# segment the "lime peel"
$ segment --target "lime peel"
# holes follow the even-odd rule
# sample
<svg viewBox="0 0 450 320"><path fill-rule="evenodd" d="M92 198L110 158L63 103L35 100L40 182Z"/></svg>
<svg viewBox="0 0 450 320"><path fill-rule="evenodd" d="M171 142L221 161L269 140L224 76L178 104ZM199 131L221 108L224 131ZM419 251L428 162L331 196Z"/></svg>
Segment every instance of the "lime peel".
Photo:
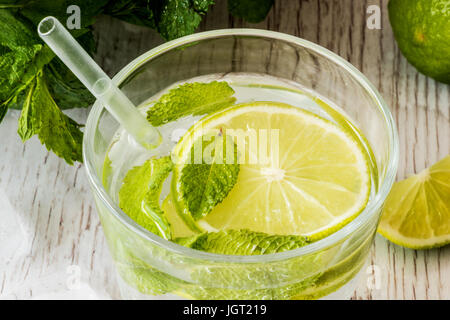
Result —
<svg viewBox="0 0 450 320"><path fill-rule="evenodd" d="M413 249L427 249L441 247L450 243L450 155L416 175L414 175L405 180L395 183L386 201L381 221L378 229L378 233L397 245Z"/></svg>

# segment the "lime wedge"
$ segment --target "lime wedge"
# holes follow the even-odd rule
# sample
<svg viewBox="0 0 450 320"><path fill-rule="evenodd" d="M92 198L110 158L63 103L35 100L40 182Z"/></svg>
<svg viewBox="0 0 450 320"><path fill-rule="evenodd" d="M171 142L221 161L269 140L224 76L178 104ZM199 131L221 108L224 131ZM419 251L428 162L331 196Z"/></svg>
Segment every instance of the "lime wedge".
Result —
<svg viewBox="0 0 450 320"><path fill-rule="evenodd" d="M405 180L395 183L387 199L378 231L382 235L393 243L409 248L416 249L424 249L440 247L450 243L450 156L447 157L425 170Z"/></svg>
<svg viewBox="0 0 450 320"><path fill-rule="evenodd" d="M337 230L357 216L364 208L368 202L370 190L370 173L366 156L361 145L350 134L331 122L301 109L285 104L270 102L257 102L234 106L200 120L185 134L173 151L177 161L172 182L172 195L177 211L191 228L198 231L214 231L230 229L238 230L243 229L275 235L300 235L307 236L312 240L324 237ZM244 149L239 149L241 159L240 170L237 181L225 199L220 203L206 216L196 220L189 213L185 201L181 195L180 177L199 129L204 132L210 129L217 130L228 136L231 128L236 145L245 140ZM261 136L265 129L271 143L263 150L268 150L266 160L251 161L252 154L261 152L250 147L249 132L256 132L258 136L258 143L262 143Z"/></svg>

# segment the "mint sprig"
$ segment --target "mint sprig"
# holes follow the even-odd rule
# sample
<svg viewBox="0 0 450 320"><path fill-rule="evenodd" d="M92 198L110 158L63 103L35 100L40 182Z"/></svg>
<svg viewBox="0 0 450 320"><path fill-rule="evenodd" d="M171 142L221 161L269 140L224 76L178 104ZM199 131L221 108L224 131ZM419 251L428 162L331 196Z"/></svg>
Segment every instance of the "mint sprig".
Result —
<svg viewBox="0 0 450 320"><path fill-rule="evenodd" d="M81 125L62 113L62 109L90 106L94 99L68 69L62 66L50 49L41 42L37 35L34 25L43 17L50 14L58 16L66 15L67 6L62 3L55 4L49 1L29 2L25 1L10 9L0 9L0 122L9 109L22 109L18 127L18 133L24 142L34 135L38 135L40 141L51 151L71 164L76 161L82 161L82 133L80 129ZM74 32L82 44L92 44L92 35L89 29L83 28ZM93 49L88 47L89 52Z"/></svg>
<svg viewBox="0 0 450 320"><path fill-rule="evenodd" d="M171 172L173 167L170 157L166 157L158 159L151 159L147 161L141 166L133 167L126 175L119 193L119 206L127 215L140 225L155 234L167 239L171 239L171 234L170 225L162 209L160 208L159 201L163 183Z"/></svg>
<svg viewBox="0 0 450 320"><path fill-rule="evenodd" d="M160 126L167 123L189 115L203 115L218 111L234 104L237 99L233 97L234 91L226 82L220 82L215 81L208 83L187 83L172 89L161 97L147 112L147 120L154 126Z"/></svg>
<svg viewBox="0 0 450 320"><path fill-rule="evenodd" d="M253 299L257 300L268 299L291 299L317 283L321 275L316 259L321 257L311 255L288 260L284 263L272 264L244 264L240 265L234 264L227 265L223 264L212 265L207 268L199 268L191 272L190 277L200 282L204 286L195 286L189 289L189 294L197 299ZM311 243L307 237L286 235L273 235L247 230L223 230L218 232L205 233L191 237L175 239L175 243L194 249L216 254L237 255L260 255L278 253L299 248ZM286 281L286 275L294 279Z"/></svg>
<svg viewBox="0 0 450 320"><path fill-rule="evenodd" d="M270 235L259 232L255 232L244 229L242 230L224 230L217 232L207 232L192 237L180 238L173 240L179 244L194 249L217 254L236 255L259 255L277 253L296 249L306 245L310 242L307 237L302 236L284 235Z"/></svg>
<svg viewBox="0 0 450 320"><path fill-rule="evenodd" d="M180 188L181 196L186 204L193 219L198 220L204 217L218 204L224 200L237 182L240 166L238 162L238 153L237 146L231 139L220 134L213 136L208 139L204 136L195 141L190 151L189 158L191 163L185 164L181 172L180 182L181 186ZM196 156L197 150L201 151L200 157Z"/></svg>
<svg viewBox="0 0 450 320"><path fill-rule="evenodd" d="M82 133L79 129L80 125L70 118L65 115L59 108L50 94L43 74L39 73L29 86L27 92L19 122L18 132L23 141L27 140L32 136L37 134L41 142L50 150L60 157L65 159L67 163L72 164L75 159L81 161L82 155L81 145L82 141Z"/></svg>
<svg viewBox="0 0 450 320"><path fill-rule="evenodd" d="M96 44L93 37L91 26L99 14L106 14L136 24L156 29L168 41L194 32L200 23L210 6L214 4L214 0L163 0L159 1L139 0L79 0L75 2L70 0L23 0L19 1L9 0L0 0L0 123L9 109L23 109L30 102L27 98L30 91L37 92L31 88L36 87L37 77L42 76L40 81L48 89L50 99L46 102L52 109L55 105L62 110L90 106L95 99L70 71L55 58L53 54L38 37L36 30L38 23L46 16L54 16L64 23L69 17L66 8L75 3L81 10L81 30L69 30L90 54L95 52ZM82 161L80 154L81 139L77 139L77 146L72 145L72 139L64 140L72 135L71 131L75 125L74 121L55 113L57 116L53 119L47 118L50 128L46 129L52 134L39 137L42 142L58 155L62 157L70 164L76 161ZM238 10L231 10L240 16L248 17L241 12L249 11L248 19L253 19L254 6L247 6L247 3L257 4L258 0L247 0L245 5ZM19 132L31 133L26 126L25 128L19 128ZM31 101L30 110L36 108ZM29 113L28 119L30 122L33 115ZM64 133L59 139L54 136ZM50 136L55 141L47 141ZM67 125L68 121L74 125ZM22 138L29 136L22 134Z"/></svg>

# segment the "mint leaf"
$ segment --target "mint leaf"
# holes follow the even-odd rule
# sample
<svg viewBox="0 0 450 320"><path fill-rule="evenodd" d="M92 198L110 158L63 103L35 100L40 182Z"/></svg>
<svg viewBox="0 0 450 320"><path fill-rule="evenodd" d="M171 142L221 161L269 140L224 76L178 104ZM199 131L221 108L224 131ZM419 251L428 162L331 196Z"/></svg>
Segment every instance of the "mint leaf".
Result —
<svg viewBox="0 0 450 320"><path fill-rule="evenodd" d="M226 265L220 264L208 266L208 268L193 270L189 277L203 285L189 288L189 295L197 299L210 299L214 300L221 299L290 299L316 285L321 275L320 270L323 262L320 256L310 255L287 260L276 264L258 264ZM196 236L175 239L175 243L194 249L216 254L239 255L260 255L277 253L300 248L311 242L307 237L297 236L270 235L263 233L246 230L225 230L217 232L205 233Z"/></svg>
<svg viewBox="0 0 450 320"><path fill-rule="evenodd" d="M49 93L47 83L42 73L39 73L28 88L24 105L19 120L18 133L24 141L30 138L32 135L37 134L41 142L50 150L60 157L64 158L68 164L73 164L73 161L82 161L82 152L81 148L82 138L82 133L79 129L80 125L62 113Z"/></svg>
<svg viewBox="0 0 450 320"><path fill-rule="evenodd" d="M0 8L0 23L2 28L2 32L0 34L0 44L10 49L23 47L28 46L35 44L40 44L38 37L29 29L30 25L28 21L19 15L16 11L4 9Z"/></svg>
<svg viewBox="0 0 450 320"><path fill-rule="evenodd" d="M134 248L127 247L124 243L123 239L115 239L115 241L111 241L112 253L116 262L116 267L120 275L128 284L144 294L153 295L159 295L171 292L181 287L188 287L189 283L175 277L157 269L147 262L137 257L136 256Z"/></svg>
<svg viewBox="0 0 450 320"><path fill-rule="evenodd" d="M189 284L157 269L152 267L141 260L141 265L129 264L126 265L122 264L116 264L118 271L121 276L128 284L144 294L151 295L159 295L171 292L182 286L189 286ZM138 260L134 260L135 263Z"/></svg>
<svg viewBox="0 0 450 320"><path fill-rule="evenodd" d="M170 40L193 33L201 22L203 16L206 12L209 6L213 4L214 0L166 0L164 4L160 8L154 7L156 14L157 28L159 32L165 39Z"/></svg>
<svg viewBox="0 0 450 320"><path fill-rule="evenodd" d="M258 278L256 278L253 284L248 288L242 285L248 275L247 271L244 266L236 270L231 269L227 271L223 269L221 273L215 270L209 274L206 272L197 272L191 276L195 279L204 279L205 276L211 276L211 286L194 286L188 290L188 294L195 299L200 300L292 300L298 297L302 298L302 294L309 291L313 292L320 280L321 272L317 273L288 285L278 285L274 280L273 288L263 288L268 285L267 278L263 276L258 284ZM273 268L273 273L283 274L283 270ZM319 298L311 294L311 297L307 296L304 298ZM258 275L251 275L252 277L258 277ZM266 269L266 276L269 272ZM215 279L216 286L213 284ZM229 289L233 287L237 289Z"/></svg>
<svg viewBox="0 0 450 320"><path fill-rule="evenodd" d="M53 53L41 44L34 34L30 30L28 24L16 14L8 10L0 9L0 40L0 103L4 108L9 106L17 101L17 96L23 92L32 81L37 73L54 57Z"/></svg>
<svg viewBox="0 0 450 320"><path fill-rule="evenodd" d="M237 157L238 152L237 147L234 143L231 138L221 136L219 132L219 135L212 136L209 140L204 136L195 141L190 151L190 163L185 165L181 172L180 182L181 184L180 191L192 217L196 220L200 219L208 214L218 203L222 202L234 186L237 181L240 168ZM227 159L227 150L229 154L231 149L232 159ZM201 150L200 158L197 156L198 150ZM208 154L207 150L211 151Z"/></svg>
<svg viewBox="0 0 450 320"><path fill-rule="evenodd" d="M156 24L154 10L155 2L148 0L119 0L115 1L109 1L108 5L105 8L105 13L114 17L136 25L146 26L152 28L156 28Z"/></svg>
<svg viewBox="0 0 450 320"><path fill-rule="evenodd" d="M253 23L257 23L263 21L267 15L273 5L274 0L228 0L228 9L231 14L236 17L242 18L247 21Z"/></svg>
<svg viewBox="0 0 450 320"><path fill-rule="evenodd" d="M175 243L194 249L218 254L235 255L258 255L269 254L287 251L299 248L311 242L305 237L301 236L269 235L264 233L247 230L224 230L222 231L205 233L191 237L175 239Z"/></svg>
<svg viewBox="0 0 450 320"><path fill-rule="evenodd" d="M53 98L60 109L82 108L86 108L94 104L95 98L89 91L59 59L53 59L45 68L45 72L49 85L49 90Z"/></svg>
<svg viewBox="0 0 450 320"><path fill-rule="evenodd" d="M170 226L159 204L159 199L163 183L171 172L173 167L170 157L166 157L158 159L151 159L147 161L141 166L133 167L126 175L122 186L119 192L119 205L124 212L132 219L141 226L153 233L167 239L171 238Z"/></svg>
<svg viewBox="0 0 450 320"><path fill-rule="evenodd" d="M189 115L203 115L223 109L235 103L236 99L233 97L234 91L226 82L220 82L214 81L209 83L187 83L171 90L160 98L147 112L147 120L154 126L159 126Z"/></svg>
<svg viewBox="0 0 450 320"><path fill-rule="evenodd" d="M8 108L7 109L6 105L2 104L0 104L0 122L2 121L7 112Z"/></svg>
<svg viewBox="0 0 450 320"><path fill-rule="evenodd" d="M19 121L18 132L24 142L36 133L40 140L46 147L57 155L65 159L67 163L71 164L75 161L82 161L81 145L82 141L82 133L79 129L80 125L62 113L60 108L86 107L94 100L72 73L57 60L53 60L55 56L51 50L41 42L37 36L33 22L47 13L33 11L36 6L40 8L60 8L61 14L66 15L67 6L63 7L56 5L52 6L52 1L42 1L38 2L23 2L12 10L0 9L0 72L0 122L4 116L8 108L23 109ZM92 48L92 35L87 28L74 32L79 36L82 43L87 44ZM33 17L29 15L34 12Z"/></svg>
<svg viewBox="0 0 450 320"><path fill-rule="evenodd" d="M167 293L175 290L180 287L186 287L190 284L184 281L166 273L164 269L159 266L159 268L155 267L152 262L157 261L164 261L169 257L174 258L171 253L163 250L152 250L152 255L147 255L144 250L136 250L136 242L129 239L129 233L124 232L121 225L116 221L106 221L103 225L105 232L116 236L108 237L108 243L110 251L115 263L115 266L122 279L129 285L144 294L153 295L158 295ZM170 260L175 263L174 259Z"/></svg>
<svg viewBox="0 0 450 320"><path fill-rule="evenodd" d="M206 13L210 5L214 4L214 0L164 0L160 1L144 0L119 0L109 2L105 9L105 13L131 23L157 29L163 38L170 40L193 33L200 23L204 14Z"/></svg>

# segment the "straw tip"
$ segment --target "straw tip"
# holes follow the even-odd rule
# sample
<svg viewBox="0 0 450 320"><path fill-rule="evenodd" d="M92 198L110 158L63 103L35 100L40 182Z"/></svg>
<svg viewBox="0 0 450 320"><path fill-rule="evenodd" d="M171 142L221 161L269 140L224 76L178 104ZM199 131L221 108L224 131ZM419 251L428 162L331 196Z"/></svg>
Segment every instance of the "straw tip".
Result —
<svg viewBox="0 0 450 320"><path fill-rule="evenodd" d="M37 28L38 32L40 36L45 36L49 34L55 30L56 25L58 21L55 17L51 16L47 16L41 20Z"/></svg>

